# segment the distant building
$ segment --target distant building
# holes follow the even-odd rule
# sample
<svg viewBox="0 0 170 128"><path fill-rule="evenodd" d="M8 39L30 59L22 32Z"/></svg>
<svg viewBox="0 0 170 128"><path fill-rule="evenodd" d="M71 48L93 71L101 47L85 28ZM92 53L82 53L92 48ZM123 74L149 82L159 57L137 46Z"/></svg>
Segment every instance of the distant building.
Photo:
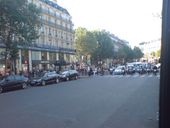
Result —
<svg viewBox="0 0 170 128"><path fill-rule="evenodd" d="M156 39L158 40L153 40L145 42L143 42L139 43L139 47L142 51L144 54L150 53L149 54L152 52L157 52L155 51L160 50L161 46L161 39Z"/></svg>
<svg viewBox="0 0 170 128"><path fill-rule="evenodd" d="M119 52L119 48L120 50L123 46L127 46L130 47L129 42L125 40L119 38L113 34L110 34L110 37L111 39L114 43L114 50L115 58L114 59L110 59L109 58L108 63L112 63L113 65L116 64L124 63L124 58L118 58L116 57L118 52Z"/></svg>
<svg viewBox="0 0 170 128"><path fill-rule="evenodd" d="M130 47L129 42L121 39L114 35L115 34L110 34L111 41L112 39L114 43L114 51L117 52L118 52L118 51L121 47L125 45Z"/></svg>
<svg viewBox="0 0 170 128"><path fill-rule="evenodd" d="M143 59L148 61L149 62L157 62L159 59L159 57L155 57L157 56L152 54L155 53L155 55L157 51L161 49L161 39L156 39L158 40L153 40L146 42L139 43L139 47L142 51L144 54L144 58Z"/></svg>

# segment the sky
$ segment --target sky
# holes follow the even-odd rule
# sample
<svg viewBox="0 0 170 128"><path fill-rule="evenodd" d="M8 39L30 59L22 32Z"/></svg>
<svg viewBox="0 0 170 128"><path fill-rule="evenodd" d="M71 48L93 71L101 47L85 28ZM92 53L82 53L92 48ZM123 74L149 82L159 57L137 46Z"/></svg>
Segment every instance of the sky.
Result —
<svg viewBox="0 0 170 128"><path fill-rule="evenodd" d="M157 14L161 15L162 7L162 0L57 0L58 4L63 7L66 8L72 17L72 19L74 26L74 30L78 27L84 27L88 29L89 30L94 30L98 29L100 30L104 29L117 36L121 39L128 41L132 46L137 45L141 42L145 41L149 41L157 39L161 37L161 18L157 16Z"/></svg>

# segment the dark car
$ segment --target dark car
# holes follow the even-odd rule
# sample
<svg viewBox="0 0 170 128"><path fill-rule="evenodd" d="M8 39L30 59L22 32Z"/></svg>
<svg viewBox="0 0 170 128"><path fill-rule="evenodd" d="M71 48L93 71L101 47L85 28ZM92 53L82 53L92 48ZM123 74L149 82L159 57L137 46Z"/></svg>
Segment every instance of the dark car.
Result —
<svg viewBox="0 0 170 128"><path fill-rule="evenodd" d="M141 66L137 66L135 69L137 73L142 74L147 73L147 69L146 68Z"/></svg>
<svg viewBox="0 0 170 128"><path fill-rule="evenodd" d="M3 93L1 92L6 91L18 88L23 88L23 89L27 88L28 83L29 79L26 77L22 75L10 75L8 76L4 76L0 82L0 93Z"/></svg>
<svg viewBox="0 0 170 128"><path fill-rule="evenodd" d="M61 73L61 79L64 81L68 81L74 79L78 79L78 72L75 70L67 70L69 71L65 71Z"/></svg>
<svg viewBox="0 0 170 128"><path fill-rule="evenodd" d="M128 65L126 69L126 73L129 74L134 74L135 73L135 69L134 66L130 65Z"/></svg>
<svg viewBox="0 0 170 128"><path fill-rule="evenodd" d="M57 71L52 71L50 72L44 72L39 75L34 77L30 79L30 85L35 86L40 85L44 86L51 83L59 83L60 81L60 75L55 72Z"/></svg>

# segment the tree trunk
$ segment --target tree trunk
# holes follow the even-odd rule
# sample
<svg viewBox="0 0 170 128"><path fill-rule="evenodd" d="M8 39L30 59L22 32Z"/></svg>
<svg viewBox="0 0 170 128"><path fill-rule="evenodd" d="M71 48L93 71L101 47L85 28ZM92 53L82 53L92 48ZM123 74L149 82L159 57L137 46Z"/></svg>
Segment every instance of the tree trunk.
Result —
<svg viewBox="0 0 170 128"><path fill-rule="evenodd" d="M5 76L7 73L7 48L5 48Z"/></svg>

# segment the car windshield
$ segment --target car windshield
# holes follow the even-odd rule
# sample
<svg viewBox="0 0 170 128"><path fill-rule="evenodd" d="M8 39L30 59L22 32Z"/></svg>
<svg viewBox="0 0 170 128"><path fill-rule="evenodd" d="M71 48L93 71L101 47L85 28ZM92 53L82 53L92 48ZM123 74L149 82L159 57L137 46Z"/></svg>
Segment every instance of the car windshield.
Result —
<svg viewBox="0 0 170 128"><path fill-rule="evenodd" d="M123 66L119 66L119 67L116 68L118 69L123 69L124 67Z"/></svg>
<svg viewBox="0 0 170 128"><path fill-rule="evenodd" d="M43 72L38 74L34 77L36 78L43 77L46 75L46 72Z"/></svg>
<svg viewBox="0 0 170 128"><path fill-rule="evenodd" d="M64 75L68 73L68 72L69 71L65 71L60 74Z"/></svg>

